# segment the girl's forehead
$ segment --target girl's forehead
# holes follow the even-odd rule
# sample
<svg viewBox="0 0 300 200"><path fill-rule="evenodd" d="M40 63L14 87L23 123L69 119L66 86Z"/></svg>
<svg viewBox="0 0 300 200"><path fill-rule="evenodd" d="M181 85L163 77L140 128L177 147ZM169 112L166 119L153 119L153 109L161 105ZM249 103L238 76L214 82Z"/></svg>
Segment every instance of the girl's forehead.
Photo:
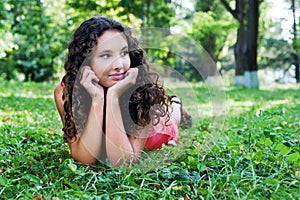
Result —
<svg viewBox="0 0 300 200"><path fill-rule="evenodd" d="M113 42L120 42L124 43L124 42L128 43L127 42L125 35L121 32L117 30L109 30L105 31L99 38L98 36L97 42L98 44L107 45L111 44Z"/></svg>

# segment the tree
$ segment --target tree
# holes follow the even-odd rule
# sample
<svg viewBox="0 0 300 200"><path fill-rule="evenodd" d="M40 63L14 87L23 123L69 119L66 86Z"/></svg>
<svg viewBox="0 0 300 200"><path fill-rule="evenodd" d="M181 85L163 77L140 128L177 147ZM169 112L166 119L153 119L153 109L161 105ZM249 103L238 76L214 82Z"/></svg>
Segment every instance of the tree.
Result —
<svg viewBox="0 0 300 200"><path fill-rule="evenodd" d="M210 0L203 0L201 1L194 1L194 8L185 8L178 4L176 8L180 10L179 15L175 17L176 22L172 25L175 25L181 29L180 35L187 36L185 37L171 40L170 42L176 45L176 43L182 45L182 52L187 59L178 57L175 60L175 69L182 74L189 80L198 81L204 80L210 77L215 76L218 72L217 66L223 53L230 47L231 39L231 31L237 27L237 23L232 23L232 17L223 6L217 3L217 0L212 1Z"/></svg>
<svg viewBox="0 0 300 200"><path fill-rule="evenodd" d="M8 80L12 79L16 77L16 72L14 69L12 62L12 56L11 56L13 49L17 47L14 43L13 38L13 34L10 32L5 30L9 30L11 26L11 24L8 13L7 12L7 8L6 8L8 4L7 0L2 0L4 1L0 1L0 53L0 78L2 78L6 80Z"/></svg>
<svg viewBox="0 0 300 200"><path fill-rule="evenodd" d="M244 73L245 79L244 86L247 88L257 88L259 87L257 70L258 72L257 59L257 52L258 46L257 42L258 38L258 31L259 9L259 1L257 0L249 0L248 16L247 25L247 30L246 49L245 56L247 61L244 68L245 69Z"/></svg>
<svg viewBox="0 0 300 200"><path fill-rule="evenodd" d="M220 4L216 3L216 0L212 1L205 0L207 1L197 1L195 5L195 13L193 14L191 26L192 26L192 30L189 34L195 41L199 42L208 53L212 60L216 63L219 61L221 52L228 46L225 45L228 40L228 36L232 29L236 28L236 23L232 23L232 20L230 20L230 16L226 11ZM218 70L210 68L207 76L214 76Z"/></svg>
<svg viewBox="0 0 300 200"><path fill-rule="evenodd" d="M137 28L141 26L141 22L132 12L132 7L136 7L134 2L132 5L130 1L126 1L124 6L121 4L123 0L100 0L102 1L96 0L86 0L82 1L74 0L66 0L66 8L69 27L71 33L84 21L93 16L101 15L113 18L119 21L128 26ZM126 6L127 4L128 8Z"/></svg>
<svg viewBox="0 0 300 200"><path fill-rule="evenodd" d="M167 38L171 35L170 29L171 23L175 16L175 10L171 0L147 0L143 1L125 0L120 0L118 5L123 8L123 11L118 14L121 16L128 16L128 14L131 14L138 18L141 22L141 41L143 47L151 61L157 63L155 71L161 71L166 77L170 77L170 68L173 64L174 59L174 55L171 49L171 43L166 43ZM132 27L132 25L129 26Z"/></svg>
<svg viewBox="0 0 300 200"><path fill-rule="evenodd" d="M259 84L257 76L257 48L258 30L259 8L259 0L249 0L246 2L243 0L235 0L235 9L232 9L229 4L226 0L220 0L225 7L239 23L237 38L234 48L236 68L236 72L235 85L243 85L249 88L257 88Z"/></svg>
<svg viewBox="0 0 300 200"><path fill-rule="evenodd" d="M296 67L298 62L297 63L298 56L300 52L299 45L299 36L297 30L299 24L294 23L298 21L294 18L297 17L296 10L296 1L294 2L295 6L291 0L287 0L282 3L282 8L287 15L293 16L294 20L289 29L290 33L287 34L285 27L287 27L282 24L287 22L287 18L274 18L268 11L264 13L262 11L262 15L266 14L270 16L264 16L263 15L264 19L259 21L265 22L260 27L266 26L269 27L264 34L264 38L261 42L261 46L259 54L259 68L268 68L278 72L275 81L293 81L297 79L299 72L299 67ZM271 8L274 3L270 1L266 1L265 4L266 8ZM266 18L270 17L269 20Z"/></svg>
<svg viewBox="0 0 300 200"><path fill-rule="evenodd" d="M142 21L141 27L144 28L154 27L163 28L170 28L170 23L172 19L175 15L175 12L171 5L171 0L147 0L143 1L125 0L120 0L118 6L124 8L122 12L119 13L120 16L124 16L128 15L128 13L132 14Z"/></svg>
<svg viewBox="0 0 300 200"><path fill-rule="evenodd" d="M239 86L244 84L244 71L245 59L243 51L245 43L246 32L245 23L245 5L244 0L236 0L235 7L234 11L231 7L230 7L227 1L223 0L221 0L221 2L225 7L232 15L238 22L239 24L237 32L237 37L236 42L234 46L235 66L235 85Z"/></svg>
<svg viewBox="0 0 300 200"><path fill-rule="evenodd" d="M65 39L61 33L60 27L54 26L51 18L45 14L45 8L42 2L38 0L28 1L19 1L7 0L5 3L7 26L5 31L6 35L10 34L12 38L11 43L12 48L6 48L3 52L7 55L0 60L1 65L5 66L3 71L7 73L13 69L24 75L26 81L41 81L53 79L54 67L58 57L62 54L62 46ZM10 76L6 76L6 79L14 78Z"/></svg>
<svg viewBox="0 0 300 200"><path fill-rule="evenodd" d="M291 45L287 40L274 38L275 37L266 37L264 43L264 45L263 52L261 52L263 56L260 56L260 60L259 65L260 65L260 69L266 69L266 68L274 70L272 71L277 71L281 73L278 77L274 77L276 81L280 81L285 78L289 74L291 67L291 59L293 56L294 51L291 47ZM275 35L279 33L273 32L274 36Z"/></svg>
<svg viewBox="0 0 300 200"><path fill-rule="evenodd" d="M295 67L295 78L297 83L299 83L300 81L300 62L298 53L299 53L300 51L300 45L298 37L297 27L296 18L296 9L295 0L291 0L291 6L293 14L293 32L292 30L293 36L293 50L294 48L293 57L293 63ZM296 51L298 50L298 52Z"/></svg>

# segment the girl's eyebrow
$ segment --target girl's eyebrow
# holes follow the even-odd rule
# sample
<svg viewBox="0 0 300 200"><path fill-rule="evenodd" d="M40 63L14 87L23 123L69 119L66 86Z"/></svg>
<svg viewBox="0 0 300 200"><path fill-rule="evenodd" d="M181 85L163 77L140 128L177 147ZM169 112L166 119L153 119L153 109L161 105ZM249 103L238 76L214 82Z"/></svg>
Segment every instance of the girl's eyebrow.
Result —
<svg viewBox="0 0 300 200"><path fill-rule="evenodd" d="M128 49L128 45L126 45L120 50L123 50Z"/></svg>
<svg viewBox="0 0 300 200"><path fill-rule="evenodd" d="M114 51L110 50L104 50L97 53L101 54L104 53L110 53ZM121 51L126 50L128 49L128 45L125 45L122 49L121 47Z"/></svg>
<svg viewBox="0 0 300 200"><path fill-rule="evenodd" d="M104 51L99 51L99 53L109 53L113 51L110 50L102 50Z"/></svg>
<svg viewBox="0 0 300 200"><path fill-rule="evenodd" d="M111 53L113 51L109 50L104 50L97 53L101 54L106 53Z"/></svg>

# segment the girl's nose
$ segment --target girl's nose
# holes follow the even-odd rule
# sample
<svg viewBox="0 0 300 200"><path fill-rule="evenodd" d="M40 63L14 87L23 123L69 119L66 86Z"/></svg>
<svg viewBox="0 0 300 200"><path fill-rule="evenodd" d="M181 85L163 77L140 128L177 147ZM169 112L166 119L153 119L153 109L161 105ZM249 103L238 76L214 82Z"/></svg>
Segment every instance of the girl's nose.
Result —
<svg viewBox="0 0 300 200"><path fill-rule="evenodd" d="M112 65L114 70L115 69L122 69L123 68L123 64L122 59L121 57L117 57L113 62Z"/></svg>

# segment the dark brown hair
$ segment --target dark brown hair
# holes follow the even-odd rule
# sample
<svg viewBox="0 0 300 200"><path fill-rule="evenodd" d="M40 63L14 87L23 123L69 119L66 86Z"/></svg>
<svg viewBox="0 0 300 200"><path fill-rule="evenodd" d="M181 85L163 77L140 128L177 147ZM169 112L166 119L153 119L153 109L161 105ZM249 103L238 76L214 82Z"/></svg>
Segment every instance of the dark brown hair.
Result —
<svg viewBox="0 0 300 200"><path fill-rule="evenodd" d="M124 125L127 132L134 132L134 128L147 126L151 122L154 124L159 123L160 118L167 115L168 105L167 104L168 96L163 86L158 83L158 74L150 71L144 51L140 48L137 40L132 35L131 31L120 23L110 18L100 16L91 18L81 24L74 34L71 42L69 42L67 59L64 66L66 73L63 78L62 82L66 87L63 94L65 117L65 122L63 130L65 134L64 138L67 142L74 137L77 133L82 131L86 123L91 103L91 98L80 84L77 77L80 72L80 68L89 54L97 44L97 38L101 36L106 30L117 30L123 33L127 40L129 48L129 54L131 62L131 68L139 68L139 73L135 85L123 93L120 98L120 104Z"/></svg>

